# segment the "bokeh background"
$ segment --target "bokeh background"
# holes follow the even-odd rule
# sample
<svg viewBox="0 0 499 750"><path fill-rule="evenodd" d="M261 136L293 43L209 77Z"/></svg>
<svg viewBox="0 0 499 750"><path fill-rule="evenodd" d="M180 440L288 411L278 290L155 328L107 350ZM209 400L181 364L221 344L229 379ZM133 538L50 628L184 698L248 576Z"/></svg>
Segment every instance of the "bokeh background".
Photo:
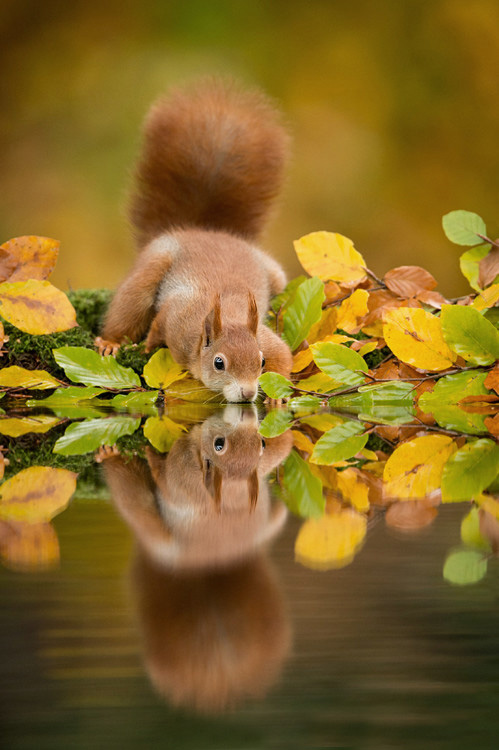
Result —
<svg viewBox="0 0 499 750"><path fill-rule="evenodd" d="M499 234L499 2L493 0L212 0L2 0L0 7L0 85L1 201L0 234L2 241L21 234L41 234L61 239L61 253L53 281L63 289L116 285L132 262L133 250L124 212L130 171L139 143L140 123L150 102L169 87L208 73L230 74L265 89L281 106L294 137L294 155L280 209L265 238L265 243L293 276L299 272L291 241L310 231L328 229L351 236L373 270L381 273L399 264L421 264L434 273L444 294L457 296L468 288L458 269L459 249L444 238L440 217L449 210L463 208L481 213L492 236Z"/></svg>

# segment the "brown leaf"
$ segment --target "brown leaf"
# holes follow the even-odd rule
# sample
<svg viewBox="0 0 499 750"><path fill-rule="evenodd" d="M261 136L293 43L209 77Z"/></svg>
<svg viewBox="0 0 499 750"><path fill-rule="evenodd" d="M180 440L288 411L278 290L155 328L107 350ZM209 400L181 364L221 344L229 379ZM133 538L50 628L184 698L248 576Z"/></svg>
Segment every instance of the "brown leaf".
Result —
<svg viewBox="0 0 499 750"><path fill-rule="evenodd" d="M479 267L478 285L483 289L491 285L499 274L499 247L493 247L487 255L479 261L478 267Z"/></svg>
<svg viewBox="0 0 499 750"><path fill-rule="evenodd" d="M427 305L436 309L441 309L443 304L449 304L449 300L448 300L442 295L438 292L424 290L416 295L417 299Z"/></svg>
<svg viewBox="0 0 499 750"><path fill-rule="evenodd" d="M0 245L0 281L25 281L29 279L45 280L49 277L55 267L59 250L59 241L50 238L34 236L21 236L10 240Z"/></svg>
<svg viewBox="0 0 499 750"><path fill-rule="evenodd" d="M378 290L369 293L368 308L368 314L365 319L362 328L363 332L371 336L381 337L383 334L383 318L384 312L390 309L401 307L421 307L421 303L415 299L400 299L388 290Z"/></svg>
<svg viewBox="0 0 499 750"><path fill-rule="evenodd" d="M385 517L387 526L403 531L408 532L416 531L432 523L437 515L438 511L430 502L426 500L406 500L397 502L390 506L386 512Z"/></svg>
<svg viewBox="0 0 499 750"><path fill-rule="evenodd" d="M423 268L418 266L400 266L389 271L384 277L384 281L388 289L400 297L410 298L417 295L419 292L432 290L437 286L437 282L431 274Z"/></svg>
<svg viewBox="0 0 499 750"><path fill-rule="evenodd" d="M486 417L484 420L484 424L489 433L494 436L499 437L499 414L497 414L493 417Z"/></svg>
<svg viewBox="0 0 499 750"><path fill-rule="evenodd" d="M487 389L496 391L499 395L499 366L496 365L492 370L490 370L487 376L484 381L484 385Z"/></svg>

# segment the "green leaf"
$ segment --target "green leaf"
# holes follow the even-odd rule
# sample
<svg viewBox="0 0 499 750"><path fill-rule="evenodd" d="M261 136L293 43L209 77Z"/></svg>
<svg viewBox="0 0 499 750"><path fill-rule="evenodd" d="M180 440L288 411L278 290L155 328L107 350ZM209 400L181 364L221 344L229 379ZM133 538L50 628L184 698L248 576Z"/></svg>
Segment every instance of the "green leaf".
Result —
<svg viewBox="0 0 499 750"><path fill-rule="evenodd" d="M460 531L462 543L467 546L482 550L490 551L491 546L487 539L480 533L480 523L479 510L477 507L473 507L463 519L461 523Z"/></svg>
<svg viewBox="0 0 499 750"><path fill-rule="evenodd" d="M164 415L160 417L149 417L146 421L143 428L144 435L155 449L162 453L168 452L172 446L187 429Z"/></svg>
<svg viewBox="0 0 499 750"><path fill-rule="evenodd" d="M368 393L372 396L374 403L378 406L385 405L394 405L402 403L407 404L412 403L413 399L414 387L412 383L401 381L392 381L381 383L373 383L361 386L358 389L359 393Z"/></svg>
<svg viewBox="0 0 499 750"><path fill-rule="evenodd" d="M300 416L304 414L309 414L317 409L320 405L321 401L318 397L310 395L304 395L291 399L287 404L288 408L292 411L295 416Z"/></svg>
<svg viewBox="0 0 499 750"><path fill-rule="evenodd" d="M52 452L63 455L82 455L96 450L102 445L114 445L120 437L131 434L137 430L140 424L140 420L122 416L113 416L108 418L94 419L74 423L68 426L63 436L56 441Z"/></svg>
<svg viewBox="0 0 499 750"><path fill-rule="evenodd" d="M438 381L432 392L422 394L418 403L419 408L426 414L431 414L439 425L444 428L472 434L476 434L487 431L484 425L484 415L465 412L458 405L461 400L472 395L484 395L488 393L483 383L488 374L475 369L469 371L445 376Z"/></svg>
<svg viewBox="0 0 499 750"><path fill-rule="evenodd" d="M310 458L310 462L315 464L328 465L351 458L361 450L367 442L368 436L365 432L365 426L356 421L348 421L331 429L322 436L317 442Z"/></svg>
<svg viewBox="0 0 499 750"><path fill-rule="evenodd" d="M29 399L25 404L30 407L37 406L48 406L46 407L58 406L75 405L83 401L88 401L105 392L105 389L96 387L88 387L71 386L64 388L59 388L53 392L50 396L42 400L34 399Z"/></svg>
<svg viewBox="0 0 499 750"><path fill-rule="evenodd" d="M499 447L493 440L482 438L466 444L451 456L444 467L441 486L442 496L442 502L448 502L473 499L491 484L499 472Z"/></svg>
<svg viewBox="0 0 499 750"><path fill-rule="evenodd" d="M283 433L292 426L293 418L292 414L286 409L275 409L267 414L259 426L259 433L265 437L275 437Z"/></svg>
<svg viewBox="0 0 499 750"><path fill-rule="evenodd" d="M477 291L481 291L481 288L478 282L479 280L479 264L482 259L487 256L491 248L491 244L482 244L465 251L460 257L460 268L462 273L469 282L471 287Z"/></svg>
<svg viewBox="0 0 499 750"><path fill-rule="evenodd" d="M273 399L285 398L291 396L294 391L294 386L288 379L278 373L270 372L266 372L261 375L259 379L259 384L266 395Z"/></svg>
<svg viewBox="0 0 499 750"><path fill-rule="evenodd" d="M480 552L468 549L457 548L448 555L444 565L443 574L444 579L455 585L467 585L476 583L484 577L487 571L487 561Z"/></svg>
<svg viewBox="0 0 499 750"><path fill-rule="evenodd" d="M272 298L270 305L271 309L277 314L279 311L283 312L292 301L296 293L297 289L308 277L301 275L290 281L281 293Z"/></svg>
<svg viewBox="0 0 499 750"><path fill-rule="evenodd" d="M321 319L322 311L322 304L325 298L323 282L317 277L308 278L298 286L293 300L286 310L283 316L283 337L293 351L303 342L312 326Z"/></svg>
<svg viewBox="0 0 499 750"><path fill-rule="evenodd" d="M330 397L329 402L330 408L339 409L359 415L360 420L383 424L399 425L412 422L415 414L414 401L414 388L412 384L401 381L390 382L361 386L356 393L339 395Z"/></svg>
<svg viewBox="0 0 499 750"><path fill-rule="evenodd" d="M499 333L494 326L472 307L457 305L443 305L441 315L442 329L445 341L451 349L473 365L489 365L499 357Z"/></svg>
<svg viewBox="0 0 499 750"><path fill-rule="evenodd" d="M311 345L314 361L319 369L335 381L340 386L357 386L365 383L366 377L362 374L368 372L368 367L364 359L356 352L343 345L331 342L322 342Z"/></svg>
<svg viewBox="0 0 499 750"><path fill-rule="evenodd" d="M153 354L144 367L143 372L143 376L148 386L152 388L156 388L165 389L174 382L187 376L188 372L175 362L168 348L162 348Z"/></svg>
<svg viewBox="0 0 499 750"><path fill-rule="evenodd" d="M474 246L484 241L479 235L486 235L486 225L482 218L477 214L469 211L461 210L455 210L443 216L442 221L443 230L449 240L456 244L467 246Z"/></svg>
<svg viewBox="0 0 499 750"><path fill-rule="evenodd" d="M81 382L87 385L94 385L112 389L133 388L141 385L140 378L131 368L120 366L112 356L102 356L92 350L81 347L73 347L68 346L53 350L54 357L57 363L65 372L69 379L75 382Z"/></svg>
<svg viewBox="0 0 499 750"><path fill-rule="evenodd" d="M282 498L291 511L303 518L318 518L323 515L325 507L325 500L320 479L313 474L307 462L302 459L294 449L283 464Z"/></svg>
<svg viewBox="0 0 499 750"><path fill-rule="evenodd" d="M151 411L151 407L154 407L159 395L159 390L151 390L153 391L138 392L134 392L127 394L119 394L113 397L108 403L116 409L124 409L140 411L144 409L149 412Z"/></svg>
<svg viewBox="0 0 499 750"><path fill-rule="evenodd" d="M0 370L0 386L5 387L20 388L24 388L32 390L42 390L57 388L60 384L56 379L47 372L43 370L29 370L15 365L4 368Z"/></svg>

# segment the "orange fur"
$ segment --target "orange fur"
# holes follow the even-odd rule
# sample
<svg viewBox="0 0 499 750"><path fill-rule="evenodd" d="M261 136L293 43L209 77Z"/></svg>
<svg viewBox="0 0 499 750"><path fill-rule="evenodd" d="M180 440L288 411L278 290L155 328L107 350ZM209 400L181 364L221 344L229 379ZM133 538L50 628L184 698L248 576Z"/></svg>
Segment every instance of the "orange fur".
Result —
<svg viewBox="0 0 499 750"><path fill-rule="evenodd" d="M130 212L141 251L133 270L118 289L107 314L102 333L105 344L145 338L148 349L167 344L176 360L213 390L222 391L228 401L253 400L256 396L263 355L267 369L289 376L292 360L288 346L262 323L271 296L283 290L286 277L277 262L251 243L261 231L281 182L288 138L273 109L260 93L243 92L218 82L204 83L195 90L178 93L154 106L146 121L143 151L137 168L136 185ZM224 369L215 368L215 358L222 358Z"/></svg>
<svg viewBox="0 0 499 750"><path fill-rule="evenodd" d="M290 432L267 441L264 449L255 410L231 405L194 427L177 441L166 456L149 450L146 462L136 458L128 462L113 454L103 464L115 506L131 529L138 545L132 580L144 644L145 661L150 678L157 690L173 703L211 712L225 710L243 699L263 695L277 676L290 646L290 632L278 586L262 548L279 533L286 519L285 505L272 499L264 477L288 456L293 441Z"/></svg>

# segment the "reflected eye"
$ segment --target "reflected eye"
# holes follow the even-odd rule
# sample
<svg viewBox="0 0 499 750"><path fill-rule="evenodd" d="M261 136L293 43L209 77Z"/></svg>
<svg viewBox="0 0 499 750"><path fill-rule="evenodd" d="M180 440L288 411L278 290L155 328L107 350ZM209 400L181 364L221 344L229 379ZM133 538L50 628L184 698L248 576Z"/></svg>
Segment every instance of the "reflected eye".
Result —
<svg viewBox="0 0 499 750"><path fill-rule="evenodd" d="M266 363L265 357L262 356L262 360L261 363L262 371L265 366L265 362Z"/></svg>
<svg viewBox="0 0 499 750"><path fill-rule="evenodd" d="M225 365L223 359L218 356L214 358L214 366L217 370L221 371L225 369Z"/></svg>
<svg viewBox="0 0 499 750"><path fill-rule="evenodd" d="M261 442L262 448L265 449L266 445L266 443L264 439L262 437Z"/></svg>
<svg viewBox="0 0 499 750"><path fill-rule="evenodd" d="M214 441L214 447L215 451L219 452L219 451L223 450L223 449L225 445L225 438L221 437L217 437Z"/></svg>

